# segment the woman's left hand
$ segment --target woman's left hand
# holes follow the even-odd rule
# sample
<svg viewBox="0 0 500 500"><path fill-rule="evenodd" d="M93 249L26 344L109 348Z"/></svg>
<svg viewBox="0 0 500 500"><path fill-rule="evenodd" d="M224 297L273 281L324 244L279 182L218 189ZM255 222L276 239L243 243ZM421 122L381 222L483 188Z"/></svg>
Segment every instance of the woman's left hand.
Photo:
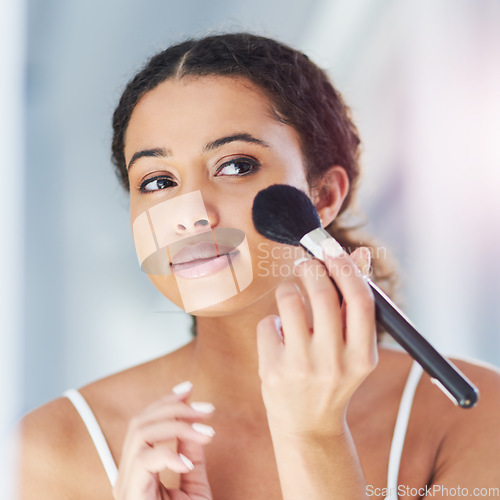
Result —
<svg viewBox="0 0 500 500"><path fill-rule="evenodd" d="M278 329L280 319L275 316L269 316L260 321L257 328L258 340L259 372L262 382L262 392L271 431L304 437L321 438L341 435L346 429L345 415L350 399L362 382L375 367L378 360L376 338L374 300L370 288L361 274L361 268L367 275L370 264L370 251L366 248L359 248L350 256L345 253L337 257L326 256L325 263L328 272L338 286L343 298L341 306L338 294L320 261L312 259L297 265L295 269L308 296L312 311L312 331L308 324L305 303L301 292L293 282L285 282L279 285L276 291L276 299L282 325L283 339Z"/></svg>

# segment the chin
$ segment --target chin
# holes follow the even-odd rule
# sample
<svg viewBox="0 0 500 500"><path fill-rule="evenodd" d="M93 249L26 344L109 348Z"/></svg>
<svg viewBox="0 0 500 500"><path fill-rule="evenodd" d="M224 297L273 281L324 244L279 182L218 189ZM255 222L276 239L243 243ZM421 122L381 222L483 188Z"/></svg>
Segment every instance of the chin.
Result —
<svg viewBox="0 0 500 500"><path fill-rule="evenodd" d="M215 276L190 280L182 280L173 276L150 276L148 276L157 289L171 302L188 313L198 317L208 317L225 316L241 312L262 302L261 309L268 309L270 304L274 303L274 290L282 280L255 278L245 289L240 291L234 287L232 280L224 279L219 279Z"/></svg>
<svg viewBox="0 0 500 500"><path fill-rule="evenodd" d="M274 291L279 283L275 283L264 289L259 289L250 287L244 291L224 301L199 310L189 312L196 317L208 317L227 316L244 312L253 308L258 308L265 312L275 302L274 295Z"/></svg>

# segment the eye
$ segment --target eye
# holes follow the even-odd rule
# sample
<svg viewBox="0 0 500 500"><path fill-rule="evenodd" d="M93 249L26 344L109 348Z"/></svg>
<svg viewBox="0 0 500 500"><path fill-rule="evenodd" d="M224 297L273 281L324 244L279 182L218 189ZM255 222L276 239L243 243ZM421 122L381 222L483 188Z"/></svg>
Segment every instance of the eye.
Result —
<svg viewBox="0 0 500 500"><path fill-rule="evenodd" d="M176 186L177 184L173 179L167 176L155 176L157 177L150 178L141 183L139 190L144 193L145 192L151 192L167 188Z"/></svg>
<svg viewBox="0 0 500 500"><path fill-rule="evenodd" d="M216 175L227 176L241 176L253 173L260 168L260 164L256 160L248 158L236 158L222 164L217 171Z"/></svg>

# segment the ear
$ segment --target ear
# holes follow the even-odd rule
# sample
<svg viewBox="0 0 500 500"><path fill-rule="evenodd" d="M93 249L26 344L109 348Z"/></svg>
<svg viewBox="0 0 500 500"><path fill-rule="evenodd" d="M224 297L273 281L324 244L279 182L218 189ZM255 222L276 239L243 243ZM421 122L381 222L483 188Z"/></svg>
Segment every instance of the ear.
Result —
<svg viewBox="0 0 500 500"><path fill-rule="evenodd" d="M336 217L349 190L350 185L348 175L343 167L336 165L329 168L318 183L313 187L312 192L313 201L322 222L323 227L328 226Z"/></svg>

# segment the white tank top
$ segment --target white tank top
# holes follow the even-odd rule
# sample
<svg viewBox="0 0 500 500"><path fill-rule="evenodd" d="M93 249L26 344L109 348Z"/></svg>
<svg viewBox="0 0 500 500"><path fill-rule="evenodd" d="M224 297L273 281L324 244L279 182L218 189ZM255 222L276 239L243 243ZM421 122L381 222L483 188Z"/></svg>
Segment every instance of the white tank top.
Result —
<svg viewBox="0 0 500 500"><path fill-rule="evenodd" d="M403 391L393 435L391 446L388 466L387 487L389 494L385 500L397 500L397 484L402 452L411 409L414 395L423 370L417 362L413 362L405 387ZM96 448L112 487L115 483L119 472L111 454L109 447L101 429L92 411L83 396L75 389L71 389L62 394L71 401L80 415L87 428L91 438Z"/></svg>

